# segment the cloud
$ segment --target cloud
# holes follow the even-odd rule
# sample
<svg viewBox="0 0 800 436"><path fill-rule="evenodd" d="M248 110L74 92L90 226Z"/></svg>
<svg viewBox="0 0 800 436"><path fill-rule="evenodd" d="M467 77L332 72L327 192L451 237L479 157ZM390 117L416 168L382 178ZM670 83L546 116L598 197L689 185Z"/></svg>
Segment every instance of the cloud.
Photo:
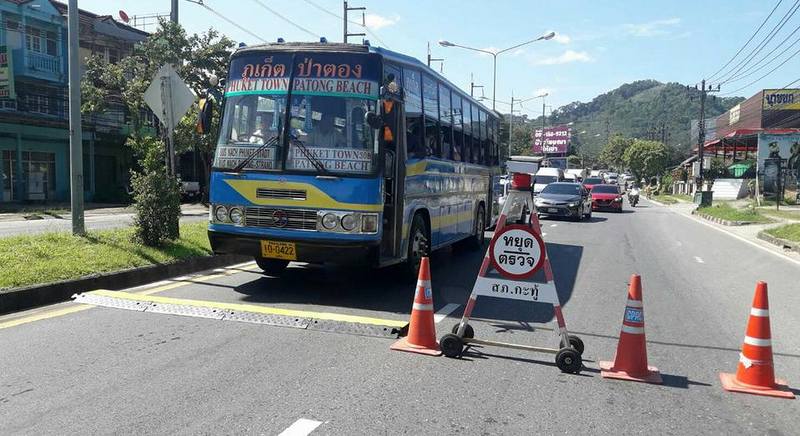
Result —
<svg viewBox="0 0 800 436"><path fill-rule="evenodd" d="M624 28L627 33L634 36L645 37L650 37L662 35L669 33L669 28L681 24L681 18L669 18L667 19L656 20L648 22L636 24L625 24Z"/></svg>
<svg viewBox="0 0 800 436"><path fill-rule="evenodd" d="M594 60L586 51L577 52L572 50L568 50L560 55L553 57L542 58L535 61L536 64L541 65L558 65L577 62L590 62Z"/></svg>
<svg viewBox="0 0 800 436"><path fill-rule="evenodd" d="M391 18L369 13L365 15L365 23L367 27L373 30L378 30L385 27L389 27L394 25L400 20L400 16L395 16Z"/></svg>
<svg viewBox="0 0 800 436"><path fill-rule="evenodd" d="M570 36L566 34L556 33L556 35L553 39L553 42L554 41L561 44L569 44L572 40Z"/></svg>

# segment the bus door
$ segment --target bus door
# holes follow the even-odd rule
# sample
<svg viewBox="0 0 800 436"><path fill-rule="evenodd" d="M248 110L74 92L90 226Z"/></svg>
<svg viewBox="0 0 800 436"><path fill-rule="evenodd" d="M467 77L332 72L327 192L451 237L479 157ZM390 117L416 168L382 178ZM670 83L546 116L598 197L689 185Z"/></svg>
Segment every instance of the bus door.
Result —
<svg viewBox="0 0 800 436"><path fill-rule="evenodd" d="M406 147L404 122L405 118L402 98L400 93L385 92L380 107L384 126L379 133L379 138L383 149L384 161L384 169L383 173L384 181L383 235L381 243L381 257L383 261L399 260L402 256L401 252L404 202Z"/></svg>

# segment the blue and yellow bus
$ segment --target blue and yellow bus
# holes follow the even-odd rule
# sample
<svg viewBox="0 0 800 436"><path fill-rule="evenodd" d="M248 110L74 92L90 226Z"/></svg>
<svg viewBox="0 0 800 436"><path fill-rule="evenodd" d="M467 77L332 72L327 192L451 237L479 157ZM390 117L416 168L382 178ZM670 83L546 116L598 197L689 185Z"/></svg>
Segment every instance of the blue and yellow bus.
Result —
<svg viewBox="0 0 800 436"><path fill-rule="evenodd" d="M211 173L209 238L214 252L252 255L266 274L279 275L290 261L317 263L362 263L381 267L405 262L410 273L416 274L421 257L450 244L478 247L484 244L484 229L493 213L491 176L498 172L499 117L415 58L368 45L324 43L277 43L239 48L231 57L229 75L225 83L219 138ZM201 115L201 125L209 124Z"/></svg>

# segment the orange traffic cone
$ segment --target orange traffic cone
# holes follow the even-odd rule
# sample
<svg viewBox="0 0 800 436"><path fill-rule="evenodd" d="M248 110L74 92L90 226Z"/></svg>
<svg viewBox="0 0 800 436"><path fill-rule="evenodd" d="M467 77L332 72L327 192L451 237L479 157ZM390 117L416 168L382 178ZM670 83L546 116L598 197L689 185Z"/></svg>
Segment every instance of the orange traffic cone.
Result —
<svg viewBox="0 0 800 436"><path fill-rule="evenodd" d="M628 298L624 316L617 350L613 362L599 361L602 377L661 384L662 379L658 369L654 367L648 366L644 325L641 278L639 275L633 274L629 285Z"/></svg>
<svg viewBox="0 0 800 436"><path fill-rule="evenodd" d="M426 256L421 261L420 268L407 336L395 342L390 348L394 350L412 352L437 356L442 354L436 339L429 260Z"/></svg>
<svg viewBox="0 0 800 436"><path fill-rule="evenodd" d="M787 398L795 398L794 394L788 388L785 381L775 378L774 371L769 317L767 284L760 280L756 286L755 294L747 326L746 334L740 355L736 374L720 373L721 382L724 389L730 391Z"/></svg>

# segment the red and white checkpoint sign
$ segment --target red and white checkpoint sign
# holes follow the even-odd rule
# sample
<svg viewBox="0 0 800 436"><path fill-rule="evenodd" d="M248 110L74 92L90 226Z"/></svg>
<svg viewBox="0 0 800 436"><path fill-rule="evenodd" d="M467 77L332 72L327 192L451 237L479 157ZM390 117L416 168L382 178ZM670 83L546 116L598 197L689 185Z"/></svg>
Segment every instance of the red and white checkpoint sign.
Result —
<svg viewBox="0 0 800 436"><path fill-rule="evenodd" d="M546 257L545 245L541 235L532 228L525 225L511 225L503 228L493 238L489 248L489 259L493 268L500 274L501 278L478 276L475 285L475 289L479 295L559 305L554 282L540 283L527 280L544 266Z"/></svg>
<svg viewBox="0 0 800 436"><path fill-rule="evenodd" d="M513 279L523 279L531 276L542 267L545 257L545 247L542 238L528 226L517 225L503 227L492 240L490 247L490 258L492 265L502 277Z"/></svg>

